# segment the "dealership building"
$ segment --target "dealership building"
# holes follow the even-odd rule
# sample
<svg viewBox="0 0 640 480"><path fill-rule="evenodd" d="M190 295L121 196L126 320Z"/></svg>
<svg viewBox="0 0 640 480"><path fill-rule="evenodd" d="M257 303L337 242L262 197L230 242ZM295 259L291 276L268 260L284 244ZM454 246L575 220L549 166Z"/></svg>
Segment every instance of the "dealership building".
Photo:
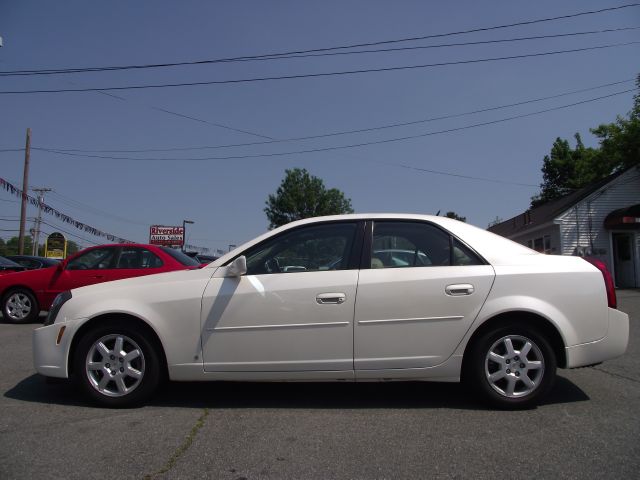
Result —
<svg viewBox="0 0 640 480"><path fill-rule="evenodd" d="M514 217L490 227L489 231L503 236L541 252L549 254L590 256L602 260L613 274L617 288L640 288L640 165L629 169L618 172L600 181L536 208L528 210Z"/></svg>

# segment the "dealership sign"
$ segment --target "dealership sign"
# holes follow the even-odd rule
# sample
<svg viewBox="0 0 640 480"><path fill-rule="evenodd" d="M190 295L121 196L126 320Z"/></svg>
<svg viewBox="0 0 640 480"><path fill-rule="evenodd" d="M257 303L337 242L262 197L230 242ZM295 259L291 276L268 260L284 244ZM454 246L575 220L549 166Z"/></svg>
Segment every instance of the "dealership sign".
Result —
<svg viewBox="0 0 640 480"><path fill-rule="evenodd" d="M150 228L150 239L149 243L155 245L169 246L172 247L183 246L184 240L184 230L183 226L172 226L152 225Z"/></svg>
<svg viewBox="0 0 640 480"><path fill-rule="evenodd" d="M67 246L67 241L65 237L62 233L58 232L54 232L47 236L45 243L45 257L55 259L62 259L66 258Z"/></svg>

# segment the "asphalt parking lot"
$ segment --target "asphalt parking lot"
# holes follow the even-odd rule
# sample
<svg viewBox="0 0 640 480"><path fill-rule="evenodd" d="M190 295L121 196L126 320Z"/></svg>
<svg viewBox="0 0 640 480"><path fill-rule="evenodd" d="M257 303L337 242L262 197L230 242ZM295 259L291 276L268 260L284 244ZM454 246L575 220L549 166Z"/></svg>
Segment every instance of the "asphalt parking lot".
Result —
<svg viewBox="0 0 640 480"><path fill-rule="evenodd" d="M631 315L631 341L626 355L594 368L559 371L559 379L548 401L537 409L517 412L490 411L474 401L460 385L427 383L301 384L174 383L165 387L149 406L126 410L107 410L86 405L69 383L48 383L36 374L32 365L31 331L39 325L0 325L0 479L76 478L165 479L190 478L250 479L263 478L479 478L494 477L565 478L636 478L640 463L640 291L618 291L619 308Z"/></svg>

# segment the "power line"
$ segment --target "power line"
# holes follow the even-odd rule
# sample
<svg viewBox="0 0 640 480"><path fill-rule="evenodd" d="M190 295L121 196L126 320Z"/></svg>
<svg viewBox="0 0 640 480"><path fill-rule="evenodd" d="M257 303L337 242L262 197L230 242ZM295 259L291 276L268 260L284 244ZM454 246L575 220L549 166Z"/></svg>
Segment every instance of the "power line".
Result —
<svg viewBox="0 0 640 480"><path fill-rule="evenodd" d="M83 237L79 236L76 234L52 224L48 223L43 220L42 223L57 230L65 233L79 239L92 244L94 245L98 245L102 244L100 242L96 242Z"/></svg>
<svg viewBox="0 0 640 480"><path fill-rule="evenodd" d="M401 164L394 164L388 163L386 165L399 167L415 171L423 172L441 175L454 177L466 179L483 181L493 183L505 184L528 187L534 187L538 189L539 185L525 183L521 183L503 180L487 178L485 177L478 177L435 170L422 168L409 165Z"/></svg>
<svg viewBox="0 0 640 480"><path fill-rule="evenodd" d="M152 105L143 104L139 102L135 102L150 109L158 111L181 118L190 120L224 129L238 133L241 133L258 137L270 140L274 138L250 131L232 127L224 124L209 121L163 108ZM126 102L130 102L130 99L106 92L102 91L95 91L94 93L100 94Z"/></svg>
<svg viewBox="0 0 640 480"><path fill-rule="evenodd" d="M496 124L568 108L605 99L635 91L634 88L581 101L523 114L516 115L495 120L482 122L468 125L413 135L359 143L285 152L265 153L212 157L180 158L146 158L124 157L101 155L94 155L60 151L53 149L41 149L39 150L66 156L115 160L160 162L165 161L199 161L222 160L233 160L294 155L348 149L403 141L431 136L465 130L478 127Z"/></svg>
<svg viewBox="0 0 640 480"><path fill-rule="evenodd" d="M52 207L25 193L10 182L0 177L0 187L3 188L15 196L26 197L27 202L34 206L38 206L43 209L45 213L56 217L80 230L87 232L95 236L104 237L112 241L116 240L121 243L130 243L130 241L125 239L102 231L82 222L80 222Z"/></svg>
<svg viewBox="0 0 640 480"><path fill-rule="evenodd" d="M268 55L215 59L186 62L100 67L84 67L53 69L29 70L0 71L0 77L23 76L35 76L101 72L130 70L151 69L193 65L197 65L240 62L257 61L266 61L291 59L369 54L431 49L518 42L524 41L582 36L626 31L640 29L640 27L622 27L614 28L576 32L497 39L412 46L364 50L312 53Z"/></svg>
<svg viewBox="0 0 640 480"><path fill-rule="evenodd" d="M359 74L421 69L454 65L471 64L539 57L598 50L633 45L640 43L640 41L618 43L572 49L507 56L423 64L392 67L384 67L354 70L273 76L238 79L217 80L160 84L133 85L125 86L78 88L25 90L10 90L0 91L1 95L35 94L44 93L68 93L150 89L213 85L249 83L268 81L289 80L307 78L318 78Z"/></svg>
<svg viewBox="0 0 640 480"><path fill-rule="evenodd" d="M50 73L74 73L78 71L93 71L116 70L140 68L154 68L172 66L193 65L211 63L215 63L275 57L341 50L389 44L400 43L473 33L482 32L535 24L584 16L608 12L640 6L640 3L632 3L623 5L557 16L524 21L507 24L456 31L438 34L433 34L395 39L353 44L311 49L287 51L210 60L205 60L155 64L135 65L104 67L84 67L64 69L54 69L22 70L1 72L5 74Z"/></svg>
<svg viewBox="0 0 640 480"><path fill-rule="evenodd" d="M147 226L148 228L149 224L138 221L132 220L109 213L65 196L53 190L51 193L54 197L54 201L60 202L78 210L83 210L96 215L105 216L115 220L131 224Z"/></svg>
<svg viewBox="0 0 640 480"><path fill-rule="evenodd" d="M32 150L41 150L45 151L54 150L58 152L111 153L133 153L166 152L216 149L262 145L266 145L347 135L368 132L432 122L442 120L456 118L528 104L535 103L557 98L600 89L612 86L635 82L634 78L565 92L548 96L525 100L507 104L477 109L471 111L453 114L448 114L412 121L400 122L389 124L335 132L274 140L207 146L160 148L128 149L89 149L42 147L32 147ZM0 152L9 151L20 151L24 149L0 149Z"/></svg>

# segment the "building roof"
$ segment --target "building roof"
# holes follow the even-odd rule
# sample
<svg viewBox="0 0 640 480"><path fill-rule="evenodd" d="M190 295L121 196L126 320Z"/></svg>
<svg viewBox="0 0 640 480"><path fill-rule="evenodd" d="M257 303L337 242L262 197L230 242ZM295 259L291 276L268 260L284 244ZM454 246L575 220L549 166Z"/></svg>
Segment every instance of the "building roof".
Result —
<svg viewBox="0 0 640 480"><path fill-rule="evenodd" d="M560 198L546 203L538 207L526 211L516 216L488 228L493 233L506 237L511 237L535 228L539 227L552 221L562 213L569 209L590 195L608 184L623 173L629 169L616 172L601 180L575 191Z"/></svg>

